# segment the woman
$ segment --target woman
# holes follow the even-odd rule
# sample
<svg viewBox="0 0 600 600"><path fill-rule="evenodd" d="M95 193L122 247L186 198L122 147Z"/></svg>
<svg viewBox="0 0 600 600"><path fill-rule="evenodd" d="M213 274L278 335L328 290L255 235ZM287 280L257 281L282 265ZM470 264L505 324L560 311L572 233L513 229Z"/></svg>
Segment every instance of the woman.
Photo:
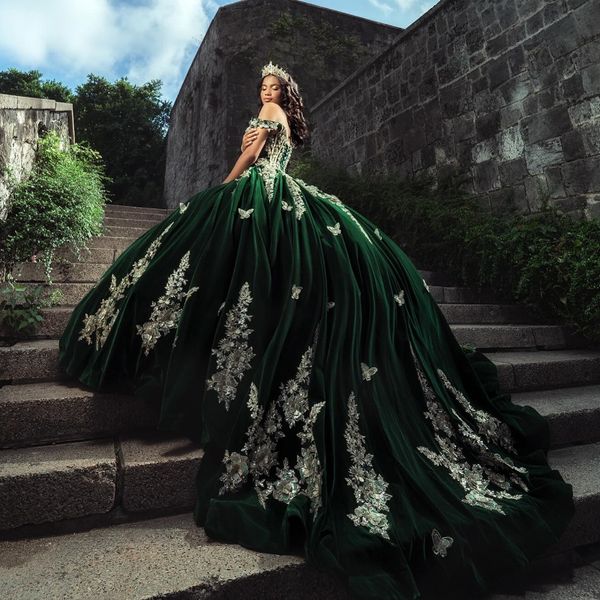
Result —
<svg viewBox="0 0 600 600"><path fill-rule="evenodd" d="M260 114L252 118L237 162L223 183L200 191L128 247L76 308L60 341L60 361L66 372L95 389L122 384L160 404L159 430L184 432L204 447L204 454L196 477L197 497L194 518L210 537L265 552L302 554L314 565L339 576L355 599L471 598L488 590L499 576L514 575L559 538L574 512L572 489L546 462L549 435L546 421L530 407L519 407L499 392L494 364L479 353L464 353L416 268L388 235L336 197L285 172L292 150L308 136L298 86L287 72L271 62L262 68Z"/></svg>

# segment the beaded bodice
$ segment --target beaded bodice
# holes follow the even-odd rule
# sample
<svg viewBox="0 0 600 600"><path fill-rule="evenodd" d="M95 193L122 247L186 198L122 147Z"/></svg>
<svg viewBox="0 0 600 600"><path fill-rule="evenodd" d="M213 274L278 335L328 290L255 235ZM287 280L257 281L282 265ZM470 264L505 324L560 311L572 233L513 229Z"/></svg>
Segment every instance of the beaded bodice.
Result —
<svg viewBox="0 0 600 600"><path fill-rule="evenodd" d="M260 156L255 163L256 166L269 171L281 170L285 172L287 166L292 153L293 147L287 137L286 127L280 122L256 117L252 117L245 131L257 127L263 127L269 130L269 135Z"/></svg>

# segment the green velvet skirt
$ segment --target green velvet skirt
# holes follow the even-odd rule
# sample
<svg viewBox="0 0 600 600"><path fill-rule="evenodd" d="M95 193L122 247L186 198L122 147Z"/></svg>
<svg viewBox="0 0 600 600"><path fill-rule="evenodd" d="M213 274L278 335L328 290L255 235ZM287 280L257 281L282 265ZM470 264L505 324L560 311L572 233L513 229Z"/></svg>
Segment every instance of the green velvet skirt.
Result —
<svg viewBox="0 0 600 600"><path fill-rule="evenodd" d="M461 348L415 265L380 227L334 197L280 171L270 194L254 165L238 180L203 189L132 243L77 305L60 340L60 363L65 372L97 390L121 389L143 396L160 409L159 430L181 432L205 449L196 476L195 522L212 538L268 553L303 555L316 568L333 574L356 599L474 598L491 590L497 581L524 572L531 560L557 541L574 514L573 489L548 463L549 431L545 419L531 407L512 404L509 394L500 391L495 365L481 353Z"/></svg>

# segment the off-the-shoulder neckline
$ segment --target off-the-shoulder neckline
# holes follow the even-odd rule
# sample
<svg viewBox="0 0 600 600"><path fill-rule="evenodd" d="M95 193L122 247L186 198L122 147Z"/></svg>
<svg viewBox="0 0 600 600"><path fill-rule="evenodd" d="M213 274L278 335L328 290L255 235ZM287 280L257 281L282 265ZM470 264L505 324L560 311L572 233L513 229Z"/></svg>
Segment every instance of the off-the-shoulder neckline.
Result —
<svg viewBox="0 0 600 600"><path fill-rule="evenodd" d="M252 116L254 117L251 117L250 122L254 120L259 121L259 120L278 124L281 125L285 133L284 138L289 145L292 146L292 142L288 139L287 132L285 128L285 125L279 121L278 121L271 119L261 118L256 116Z"/></svg>

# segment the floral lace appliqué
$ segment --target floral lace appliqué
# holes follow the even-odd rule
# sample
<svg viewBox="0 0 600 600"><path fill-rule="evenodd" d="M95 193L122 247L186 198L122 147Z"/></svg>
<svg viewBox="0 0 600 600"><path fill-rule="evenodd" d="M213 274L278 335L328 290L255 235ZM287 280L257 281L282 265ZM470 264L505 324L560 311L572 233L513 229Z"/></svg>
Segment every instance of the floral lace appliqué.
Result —
<svg viewBox="0 0 600 600"><path fill-rule="evenodd" d="M410 348L419 381L427 404L426 417L432 424L438 452L424 446L418 446L418 450L437 466L445 467L453 479L460 483L467 494L461 501L467 504L506 514L498 500L504 499L519 500L523 494L510 493L511 483L527 492L528 488L525 482L517 473L528 473L525 468L516 466L511 459L491 450L485 442L483 438L512 451L514 447L510 430L496 418L483 411L476 411L461 393L453 387L441 369L437 371L448 389L453 391L458 400L458 395L462 395L461 401L470 406L466 410L467 414L474 416L477 431L453 408L450 413L455 417L456 425L437 397L421 368L411 343ZM469 462L465 454L467 448L476 457L473 463Z"/></svg>
<svg viewBox="0 0 600 600"><path fill-rule="evenodd" d="M152 312L149 319L141 325L136 325L137 333L141 336L143 353L147 356L161 336L177 326L183 309L182 305L189 296L199 289L198 285L183 292L186 282L185 273L189 267L190 250L188 250L182 257L178 266L174 272L169 275L165 288L164 294L151 303Z"/></svg>
<svg viewBox="0 0 600 600"><path fill-rule="evenodd" d="M346 447L351 460L349 476L344 479L353 490L357 505L353 512L347 515L356 526L364 526L371 532L390 540L389 531L388 515L389 510L388 501L392 496L387 492L388 484L379 474L375 473L372 464L373 455L366 452L365 437L360 431L359 424L359 416L354 391L351 391L348 400L348 413L345 433Z"/></svg>
<svg viewBox="0 0 600 600"><path fill-rule="evenodd" d="M225 404L225 408L229 411L229 406L237 391L237 387L244 374L250 367L251 361L255 354L252 348L248 343L248 339L253 330L248 325L252 317L248 312L248 308L252 300L249 284L246 280L241 287L237 303L227 312L225 327L225 335L219 342L216 348L211 348L211 354L216 356L216 372L206 380L207 389L216 390L219 402Z"/></svg>
<svg viewBox="0 0 600 600"><path fill-rule="evenodd" d="M88 344L92 344L95 335L95 349L99 350L105 343L119 313L118 303L125 295L128 288L136 283L144 273L159 247L165 234L169 231L173 224L171 221L165 228L151 243L143 256L135 262L129 272L117 283L116 277L112 273L108 296L102 300L100 306L96 312L90 315L86 313L83 319L83 327L78 338L85 340Z"/></svg>
<svg viewBox="0 0 600 600"><path fill-rule="evenodd" d="M322 473L313 432L313 428L319 413L325 404L325 401L309 405L308 391L318 331L318 327L313 344L303 353L295 376L284 384L280 383L280 393L276 401L271 403L265 417L265 409L258 404L258 388L252 382L248 401L251 423L246 433L247 441L238 453L226 450L223 461L226 469L221 478L223 485L219 494L238 489L251 475L259 502L265 509L267 497L271 496L276 500L288 503L299 494L307 496L311 501L311 509L314 519L321 504L321 487ZM285 422L290 430L298 429L296 435L300 442L300 453L297 457L295 467L290 466L288 458L284 456L279 467L277 441L286 435L283 429ZM269 476L274 466L276 471L274 477Z"/></svg>

